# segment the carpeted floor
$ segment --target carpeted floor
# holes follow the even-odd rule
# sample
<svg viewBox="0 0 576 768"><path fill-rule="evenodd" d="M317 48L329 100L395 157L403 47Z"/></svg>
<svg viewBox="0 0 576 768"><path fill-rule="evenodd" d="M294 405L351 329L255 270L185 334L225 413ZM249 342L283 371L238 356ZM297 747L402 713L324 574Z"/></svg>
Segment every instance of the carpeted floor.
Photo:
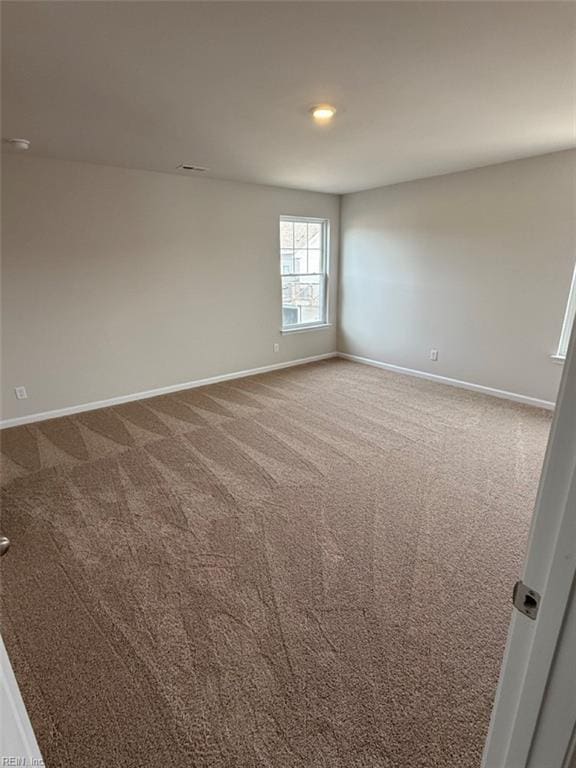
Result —
<svg viewBox="0 0 576 768"><path fill-rule="evenodd" d="M13 543L2 563L2 632L48 768L478 768L510 615L510 592L520 568L551 417L545 412L347 362L333 360L4 431L2 435L4 500L1 529Z"/></svg>

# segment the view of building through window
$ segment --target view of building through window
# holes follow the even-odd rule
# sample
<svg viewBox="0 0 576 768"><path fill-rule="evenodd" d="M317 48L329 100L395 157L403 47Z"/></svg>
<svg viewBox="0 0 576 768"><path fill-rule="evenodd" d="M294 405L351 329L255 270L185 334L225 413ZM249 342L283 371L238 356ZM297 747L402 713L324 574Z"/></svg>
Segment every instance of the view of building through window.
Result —
<svg viewBox="0 0 576 768"><path fill-rule="evenodd" d="M326 251L328 222L326 220L280 217L280 243L282 286L282 328L293 328L297 326L317 325L326 322L327 266L327 258Z"/></svg>

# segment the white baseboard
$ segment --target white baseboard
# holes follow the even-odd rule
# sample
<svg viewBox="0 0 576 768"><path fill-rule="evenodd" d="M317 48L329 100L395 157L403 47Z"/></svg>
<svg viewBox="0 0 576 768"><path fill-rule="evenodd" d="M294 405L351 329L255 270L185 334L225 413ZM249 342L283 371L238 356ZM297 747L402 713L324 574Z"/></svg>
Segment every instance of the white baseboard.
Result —
<svg viewBox="0 0 576 768"><path fill-rule="evenodd" d="M245 377L331 358L339 356L337 352L323 354L295 360L196 380L112 398L24 416L0 420L0 429L8 428L61 417L83 412L149 398L188 389L200 387L225 381Z"/></svg>
<svg viewBox="0 0 576 768"><path fill-rule="evenodd" d="M425 379L468 390L550 410L554 409L556 403L519 394L445 377L439 375L386 363L363 357L340 352L333 352L324 354L220 375L112 398L24 416L0 420L0 429L18 426L130 402L235 379L337 357L399 373Z"/></svg>
<svg viewBox="0 0 576 768"><path fill-rule="evenodd" d="M355 355L339 352L338 357L356 362L415 377L421 378L448 385L496 397L550 410L554 410L555 406L554 402L544 400L519 394L442 376L426 372L394 365Z"/></svg>

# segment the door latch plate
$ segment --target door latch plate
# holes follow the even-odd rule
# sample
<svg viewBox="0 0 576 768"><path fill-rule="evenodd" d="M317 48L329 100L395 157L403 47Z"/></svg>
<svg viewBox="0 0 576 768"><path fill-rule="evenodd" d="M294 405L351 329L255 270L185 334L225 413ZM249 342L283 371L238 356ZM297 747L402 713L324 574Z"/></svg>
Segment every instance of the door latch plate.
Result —
<svg viewBox="0 0 576 768"><path fill-rule="evenodd" d="M536 619L540 603L541 597L539 593L527 586L520 580L514 585L513 594L513 604L515 608L532 620Z"/></svg>

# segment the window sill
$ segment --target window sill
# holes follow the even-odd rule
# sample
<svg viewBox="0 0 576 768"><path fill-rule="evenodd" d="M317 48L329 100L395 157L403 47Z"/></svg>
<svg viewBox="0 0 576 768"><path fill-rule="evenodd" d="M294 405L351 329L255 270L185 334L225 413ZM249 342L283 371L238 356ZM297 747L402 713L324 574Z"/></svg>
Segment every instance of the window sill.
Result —
<svg viewBox="0 0 576 768"><path fill-rule="evenodd" d="M313 331L326 329L331 327L334 325L331 323L323 323L321 324L303 326L291 328L281 328L281 332L283 335Z"/></svg>
<svg viewBox="0 0 576 768"><path fill-rule="evenodd" d="M558 354L552 354L554 355L550 355L550 359L554 362L558 364L564 364L566 357L562 355Z"/></svg>

